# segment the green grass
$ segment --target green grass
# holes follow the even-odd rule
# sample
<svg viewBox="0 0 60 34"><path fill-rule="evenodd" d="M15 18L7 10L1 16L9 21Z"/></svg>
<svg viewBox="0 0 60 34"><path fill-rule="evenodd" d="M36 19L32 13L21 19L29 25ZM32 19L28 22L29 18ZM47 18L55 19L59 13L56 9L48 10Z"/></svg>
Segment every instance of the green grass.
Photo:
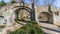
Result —
<svg viewBox="0 0 60 34"><path fill-rule="evenodd" d="M44 33L40 27L39 27L37 22L28 22L28 23L19 29L14 31L15 32L10 32L10 34L44 34Z"/></svg>

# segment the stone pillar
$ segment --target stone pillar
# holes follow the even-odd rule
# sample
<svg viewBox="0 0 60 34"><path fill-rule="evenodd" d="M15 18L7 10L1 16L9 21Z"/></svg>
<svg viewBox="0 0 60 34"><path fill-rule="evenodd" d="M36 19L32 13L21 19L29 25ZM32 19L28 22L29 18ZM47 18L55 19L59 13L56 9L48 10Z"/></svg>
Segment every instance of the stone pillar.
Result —
<svg viewBox="0 0 60 34"><path fill-rule="evenodd" d="M39 24L38 15L37 6L35 6L35 10L36 8L35 12L35 16L36 22L38 22Z"/></svg>
<svg viewBox="0 0 60 34"><path fill-rule="evenodd" d="M48 21L51 23L53 23L53 12L51 10L51 4L50 6L49 4L48 9L50 15L50 19Z"/></svg>
<svg viewBox="0 0 60 34"><path fill-rule="evenodd" d="M53 17L53 23L58 26L60 26L60 16L58 16L54 14Z"/></svg>

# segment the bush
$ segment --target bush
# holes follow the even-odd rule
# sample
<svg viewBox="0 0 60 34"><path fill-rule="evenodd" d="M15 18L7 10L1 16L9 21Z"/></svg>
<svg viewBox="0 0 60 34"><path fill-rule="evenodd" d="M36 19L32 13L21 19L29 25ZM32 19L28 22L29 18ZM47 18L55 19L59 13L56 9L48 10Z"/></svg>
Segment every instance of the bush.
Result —
<svg viewBox="0 0 60 34"><path fill-rule="evenodd" d="M43 29L40 29L40 28L37 23L38 22L30 22L28 23L19 29L13 32L10 32L10 34L43 34L45 33L41 30Z"/></svg>

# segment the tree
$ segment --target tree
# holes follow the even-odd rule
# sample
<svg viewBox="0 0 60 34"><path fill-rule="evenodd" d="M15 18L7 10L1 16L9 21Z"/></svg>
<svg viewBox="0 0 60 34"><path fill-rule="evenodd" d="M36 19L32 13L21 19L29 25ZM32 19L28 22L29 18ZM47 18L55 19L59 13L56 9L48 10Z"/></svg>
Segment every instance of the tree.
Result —
<svg viewBox="0 0 60 34"><path fill-rule="evenodd" d="M6 4L3 0L0 2L0 6L5 6Z"/></svg>
<svg viewBox="0 0 60 34"><path fill-rule="evenodd" d="M11 3L16 3L16 1L15 0L11 0Z"/></svg>
<svg viewBox="0 0 60 34"><path fill-rule="evenodd" d="M36 21L35 15L36 17L35 13L35 9L34 4L35 4L35 0L32 0L32 6L31 17L31 21Z"/></svg>

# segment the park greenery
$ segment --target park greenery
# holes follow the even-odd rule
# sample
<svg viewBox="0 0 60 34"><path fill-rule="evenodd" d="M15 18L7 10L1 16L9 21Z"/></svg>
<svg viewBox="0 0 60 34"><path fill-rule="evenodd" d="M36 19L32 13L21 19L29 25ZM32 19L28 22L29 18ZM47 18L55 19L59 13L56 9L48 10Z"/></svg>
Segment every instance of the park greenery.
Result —
<svg viewBox="0 0 60 34"><path fill-rule="evenodd" d="M15 30L14 32L10 32L10 34L44 34L44 33L40 27L39 27L37 22L28 22L28 23L19 29Z"/></svg>
<svg viewBox="0 0 60 34"><path fill-rule="evenodd" d="M0 1L0 7L5 6L7 4L3 1L4 0Z"/></svg>

